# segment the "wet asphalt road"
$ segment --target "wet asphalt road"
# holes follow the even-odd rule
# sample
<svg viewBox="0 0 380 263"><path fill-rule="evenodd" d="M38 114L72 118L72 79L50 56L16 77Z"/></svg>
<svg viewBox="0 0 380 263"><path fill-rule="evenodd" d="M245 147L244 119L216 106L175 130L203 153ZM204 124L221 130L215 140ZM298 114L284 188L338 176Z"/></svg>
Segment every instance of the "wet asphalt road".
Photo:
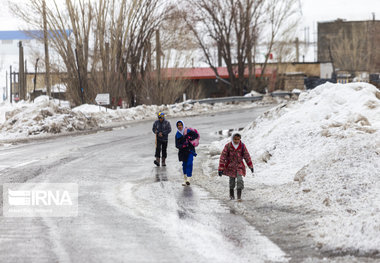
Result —
<svg viewBox="0 0 380 263"><path fill-rule="evenodd" d="M80 136L64 137L9 146L0 146L0 183L73 183L78 184L79 203L78 216L65 218L45 217L20 218L0 217L0 262L233 262L276 262L286 261L286 255L241 216L231 213L230 209L199 186L181 187L181 169L174 144L174 119L170 119L173 130L169 141L167 167L158 168L153 166L154 144L154 137L151 131L152 121L132 123L112 131ZM184 118L186 124L199 130L201 134L201 143L207 143L217 138L216 132L223 129L244 127L269 107Z"/></svg>

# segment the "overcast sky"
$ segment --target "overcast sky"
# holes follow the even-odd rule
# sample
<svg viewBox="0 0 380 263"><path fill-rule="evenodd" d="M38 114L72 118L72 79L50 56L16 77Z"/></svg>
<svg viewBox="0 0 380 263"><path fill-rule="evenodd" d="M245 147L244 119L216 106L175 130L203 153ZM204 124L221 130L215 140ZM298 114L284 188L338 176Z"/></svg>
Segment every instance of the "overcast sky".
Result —
<svg viewBox="0 0 380 263"><path fill-rule="evenodd" d="M303 26L300 28L309 27L310 36L310 40L314 40L312 34L316 32L316 22L329 21L339 18L350 20L365 20L372 19L372 13L375 13L376 19L380 21L380 0L300 0L302 8L303 20ZM0 30L17 30L21 25L21 23L10 15L6 6L7 0L0 0L1 7L0 18Z"/></svg>
<svg viewBox="0 0 380 263"><path fill-rule="evenodd" d="M308 26L316 30L317 22L336 20L338 18L349 20L367 20L372 19L372 13L375 13L376 20L380 20L380 0L301 0L302 5L303 23Z"/></svg>

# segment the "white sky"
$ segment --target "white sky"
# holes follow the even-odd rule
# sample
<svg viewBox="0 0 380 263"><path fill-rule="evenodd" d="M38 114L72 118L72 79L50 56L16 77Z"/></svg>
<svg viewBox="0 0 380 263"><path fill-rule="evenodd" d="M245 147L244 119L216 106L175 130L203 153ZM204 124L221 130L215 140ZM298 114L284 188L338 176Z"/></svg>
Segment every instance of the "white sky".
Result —
<svg viewBox="0 0 380 263"><path fill-rule="evenodd" d="M303 24L301 28L300 36L303 41L304 35L304 28L309 26L309 40L314 41L314 35L318 31L316 30L317 22L329 21L341 18L349 20L365 20L372 19L372 13L375 13L376 19L380 21L380 0L303 0L299 0L302 6ZM9 12L7 5L8 0L0 0L0 4L2 5L2 9L0 13L0 30L16 30L21 27L22 23L12 16Z"/></svg>
<svg viewBox="0 0 380 263"><path fill-rule="evenodd" d="M380 0L304 0L300 0L302 7L303 21L305 25L310 27L310 35L313 31L313 28L316 22L334 20L337 18L343 18L349 20L363 20L372 19L372 13L374 12L378 20L380 20ZM0 30L16 30L21 26L21 22L14 18L9 13L7 6L7 0L0 0L1 7L0 18Z"/></svg>
<svg viewBox="0 0 380 263"><path fill-rule="evenodd" d="M317 22L330 21L340 18L348 20L367 20L372 19L372 13L375 13L375 18L380 21L380 0L310 0L300 0L302 4L302 10L304 27L308 26L310 29L310 41L314 40L313 33L316 34L317 32Z"/></svg>

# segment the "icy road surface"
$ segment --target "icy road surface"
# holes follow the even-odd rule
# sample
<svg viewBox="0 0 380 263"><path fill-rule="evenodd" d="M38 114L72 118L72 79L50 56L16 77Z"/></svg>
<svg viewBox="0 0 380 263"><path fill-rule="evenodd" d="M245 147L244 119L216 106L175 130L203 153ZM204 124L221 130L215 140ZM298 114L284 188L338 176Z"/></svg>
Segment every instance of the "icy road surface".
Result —
<svg viewBox="0 0 380 263"><path fill-rule="evenodd" d="M59 218L50 217L38 218L18 218L0 217L0 262L286 262L288 258L285 253L248 223L243 217L235 214L220 201L211 197L205 190L193 184L189 187L181 186L182 179L181 168L174 145L175 123L177 119L170 119L173 130L169 140L167 167L154 168L154 140L151 121L138 122L109 132L104 132L83 136L66 137L11 146L1 146L0 151L0 183L76 183L79 187L79 211L77 217ZM215 139L215 132L223 129L243 127L268 108L256 108L254 109L228 112L207 116L184 118L186 124L199 130L201 134L201 143L207 143Z"/></svg>

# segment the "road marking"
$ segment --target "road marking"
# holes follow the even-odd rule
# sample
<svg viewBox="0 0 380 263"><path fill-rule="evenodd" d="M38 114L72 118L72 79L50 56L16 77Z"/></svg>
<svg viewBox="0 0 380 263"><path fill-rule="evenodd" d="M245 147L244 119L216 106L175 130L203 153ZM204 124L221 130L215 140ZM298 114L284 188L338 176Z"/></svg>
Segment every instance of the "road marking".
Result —
<svg viewBox="0 0 380 263"><path fill-rule="evenodd" d="M13 154L18 153L16 154L22 153L27 151L29 150L19 150L15 149L17 150L10 149L6 149L2 152L0 152L0 156Z"/></svg>
<svg viewBox="0 0 380 263"><path fill-rule="evenodd" d="M14 166L12 166L12 168L16 168L24 166L30 164L40 161L38 159L34 159L36 160L33 160L21 163Z"/></svg>

